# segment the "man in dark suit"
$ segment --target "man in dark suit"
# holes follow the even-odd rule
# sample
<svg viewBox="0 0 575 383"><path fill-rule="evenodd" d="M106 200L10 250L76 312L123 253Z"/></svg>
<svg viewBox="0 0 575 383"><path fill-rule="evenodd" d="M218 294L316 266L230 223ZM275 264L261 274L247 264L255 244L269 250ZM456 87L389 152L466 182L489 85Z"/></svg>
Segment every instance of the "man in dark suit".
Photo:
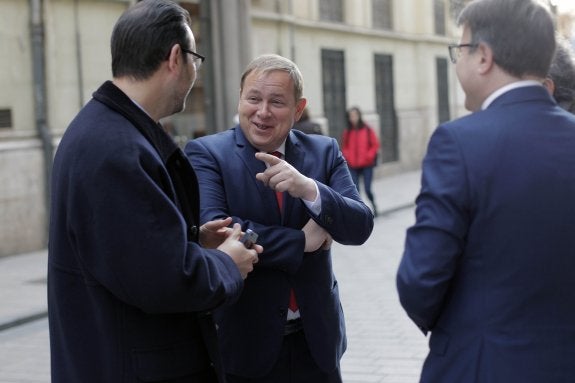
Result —
<svg viewBox="0 0 575 383"><path fill-rule="evenodd" d="M575 164L575 117L560 108L541 84L547 73L555 48L553 20L547 10L534 0L479 0L470 3L460 14L459 23L463 28L461 43L450 47L451 58L466 97L465 104L472 114L439 126L431 137L423 164L421 191L417 199L416 222L407 232L404 254L397 275L397 286L401 303L412 320L426 333L431 331L430 351L423 367L421 382L567 383L575 380Z"/></svg>
<svg viewBox="0 0 575 383"><path fill-rule="evenodd" d="M104 383L121 382L127 383L146 382L215 383L224 379L218 354L215 327L208 310L238 300L246 276L262 248L246 249L238 239L241 234L239 225L230 230L231 217L200 226L198 185L195 174L186 157L158 123L160 119L182 110L203 58L197 53L187 11L168 0L145 0L128 9L116 23L111 39L113 80L103 84L70 125L61 141L54 160L48 268L48 302L52 382Z"/></svg>
<svg viewBox="0 0 575 383"><path fill-rule="evenodd" d="M242 76L238 109L240 125L227 131L190 141L185 150L198 174L201 193L201 222L229 216L242 225L243 230L251 229L259 234L259 242L265 250L253 272L246 280L243 293L237 303L215 312L228 382L341 382L339 363L346 346L343 314L339 298L337 281L332 270L330 248L332 239L342 244L361 245L369 236L373 227L373 215L358 194L336 140L327 136L309 135L291 128L304 109L306 101L302 96L302 79L300 71L294 63L278 55L263 55L251 62Z"/></svg>

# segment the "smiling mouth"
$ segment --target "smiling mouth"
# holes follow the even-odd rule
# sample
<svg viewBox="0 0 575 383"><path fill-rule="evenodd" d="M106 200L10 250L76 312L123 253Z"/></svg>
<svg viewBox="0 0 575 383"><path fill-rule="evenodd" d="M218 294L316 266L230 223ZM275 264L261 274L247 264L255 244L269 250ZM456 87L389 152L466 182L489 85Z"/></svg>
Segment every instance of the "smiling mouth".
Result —
<svg viewBox="0 0 575 383"><path fill-rule="evenodd" d="M257 127L256 128L263 130L267 130L268 129L273 128L273 126L252 122L253 125Z"/></svg>

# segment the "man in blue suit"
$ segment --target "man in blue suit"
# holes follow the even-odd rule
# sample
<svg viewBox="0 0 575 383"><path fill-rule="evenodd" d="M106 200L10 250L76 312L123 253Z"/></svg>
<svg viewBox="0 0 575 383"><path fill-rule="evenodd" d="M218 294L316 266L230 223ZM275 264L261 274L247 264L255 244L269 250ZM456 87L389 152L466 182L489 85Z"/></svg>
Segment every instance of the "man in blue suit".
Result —
<svg viewBox="0 0 575 383"><path fill-rule="evenodd" d="M242 76L238 109L240 125L227 131L190 141L185 150L198 175L201 193L201 222L230 216L246 230L251 229L259 234L259 242L264 248L257 265L245 284L239 302L215 313L228 382L314 382L341 382L339 363L346 346L345 329L337 282L332 270L330 248L332 239L342 244L359 245L366 241L373 229L373 215L358 194L336 140L327 136L309 135L291 128L304 109L306 101L302 96L303 77L294 62L277 55L263 55L251 62Z"/></svg>
<svg viewBox="0 0 575 383"><path fill-rule="evenodd" d="M547 73L555 48L553 20L547 10L533 0L477 0L462 10L458 24L463 26L462 43L450 47L451 58L466 96L465 104L472 114L439 126L433 134L423 163L421 191L417 199L416 224L407 231L405 250L397 275L397 286L401 303L410 317L425 333L431 331L429 354L423 366L420 382L563 383L575 381L575 117L560 108L541 84Z"/></svg>

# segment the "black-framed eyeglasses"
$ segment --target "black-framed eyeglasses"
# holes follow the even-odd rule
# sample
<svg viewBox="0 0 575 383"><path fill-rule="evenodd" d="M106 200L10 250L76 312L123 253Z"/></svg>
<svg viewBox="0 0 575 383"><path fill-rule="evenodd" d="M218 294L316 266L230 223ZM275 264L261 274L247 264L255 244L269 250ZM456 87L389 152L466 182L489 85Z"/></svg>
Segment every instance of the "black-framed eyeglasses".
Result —
<svg viewBox="0 0 575 383"><path fill-rule="evenodd" d="M206 57L199 54L190 50L182 48L182 51L186 53L190 54L194 57L193 60L196 70L198 70L204 61L205 61Z"/></svg>
<svg viewBox="0 0 575 383"><path fill-rule="evenodd" d="M474 43L468 43L466 44L452 44L448 45L448 49L451 62L455 64L461 55L461 48L465 47L474 48L478 46L480 44Z"/></svg>

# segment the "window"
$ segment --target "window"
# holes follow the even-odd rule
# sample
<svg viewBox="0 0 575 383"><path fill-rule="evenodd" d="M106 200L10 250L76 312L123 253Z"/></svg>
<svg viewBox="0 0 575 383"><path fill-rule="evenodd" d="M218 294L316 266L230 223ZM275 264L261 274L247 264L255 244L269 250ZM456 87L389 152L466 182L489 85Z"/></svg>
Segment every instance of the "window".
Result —
<svg viewBox="0 0 575 383"><path fill-rule="evenodd" d="M323 49L321 53L322 63L322 78L323 92L324 114L328 120L329 128L329 135L340 140L343 132L346 126L346 100L344 51Z"/></svg>
<svg viewBox="0 0 575 383"><path fill-rule="evenodd" d="M326 21L337 22L343 22L343 11L342 0L320 0L320 20Z"/></svg>
<svg viewBox="0 0 575 383"><path fill-rule="evenodd" d="M445 4L444 0L434 0L434 10L435 32L436 35L446 35L446 23Z"/></svg>
<svg viewBox="0 0 575 383"><path fill-rule="evenodd" d="M375 93L376 107L380 123L380 138L381 158L383 163L388 162L399 160L398 145L397 122L394 101L393 62L393 56L386 54L375 54L374 58L375 80Z"/></svg>
<svg viewBox="0 0 575 383"><path fill-rule="evenodd" d="M0 128L11 128L13 127L12 120L12 113L11 109L0 109Z"/></svg>
<svg viewBox="0 0 575 383"><path fill-rule="evenodd" d="M450 120L449 98L448 77L448 69L449 67L447 58L436 58L436 65L437 87L437 104L438 110L437 110L439 122L440 123Z"/></svg>
<svg viewBox="0 0 575 383"><path fill-rule="evenodd" d="M392 0L372 0L373 12L372 10L373 20L373 28L391 30L393 29Z"/></svg>

